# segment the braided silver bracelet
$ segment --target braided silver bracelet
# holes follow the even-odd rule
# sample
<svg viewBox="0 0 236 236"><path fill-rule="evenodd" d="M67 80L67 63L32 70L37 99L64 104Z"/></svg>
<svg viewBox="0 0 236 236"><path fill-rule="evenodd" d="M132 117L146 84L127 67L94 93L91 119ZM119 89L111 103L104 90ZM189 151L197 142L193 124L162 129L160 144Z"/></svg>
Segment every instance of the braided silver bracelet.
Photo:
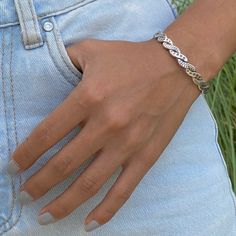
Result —
<svg viewBox="0 0 236 236"><path fill-rule="evenodd" d="M210 87L208 82L204 80L200 74L196 72L196 68L191 64L188 61L187 57L181 53L180 49L174 45L172 41L168 38L166 34L160 31L153 35L153 38L157 40L159 42L161 42L164 47L169 50L169 52L173 57L177 58L177 61L180 66L184 68L185 68L185 72L190 76L192 77L193 82L197 85L198 89L200 89L202 93L202 94L206 94L208 91Z"/></svg>

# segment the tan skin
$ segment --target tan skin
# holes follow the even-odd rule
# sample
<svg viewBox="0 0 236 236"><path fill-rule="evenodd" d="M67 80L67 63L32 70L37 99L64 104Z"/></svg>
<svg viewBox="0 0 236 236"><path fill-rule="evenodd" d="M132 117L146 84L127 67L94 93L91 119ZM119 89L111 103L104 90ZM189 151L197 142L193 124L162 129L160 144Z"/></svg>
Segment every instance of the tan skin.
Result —
<svg viewBox="0 0 236 236"><path fill-rule="evenodd" d="M153 39L142 42L114 41L87 39L76 44L67 49L69 56L78 69L83 72L83 79L65 100L40 123L35 127L27 138L15 150L12 157L20 166L20 172L26 171L42 154L62 138L72 129L79 124L83 127L78 135L60 151L53 156L44 167L34 174L22 185L21 190L26 191L36 200L47 193L51 188L71 175L87 159L96 153L96 158L66 191L45 206L40 213L50 212L56 219L60 220L67 216L97 192L119 166L122 166L122 171L117 180L101 202L89 213L85 220L85 225L94 219L102 225L109 221L128 199L140 181L156 161L170 141L182 122L191 105L201 93L191 79L161 45ZM181 16L165 30L167 34L197 68L206 80L211 80L236 49L236 4L235 0L220 0L197 0ZM211 7L211 14L205 11Z"/></svg>

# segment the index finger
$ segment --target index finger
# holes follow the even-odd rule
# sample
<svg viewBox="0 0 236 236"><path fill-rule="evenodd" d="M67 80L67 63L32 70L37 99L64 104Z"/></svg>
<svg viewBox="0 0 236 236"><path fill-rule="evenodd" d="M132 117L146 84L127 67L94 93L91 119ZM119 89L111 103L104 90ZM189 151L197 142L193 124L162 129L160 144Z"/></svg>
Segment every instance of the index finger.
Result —
<svg viewBox="0 0 236 236"><path fill-rule="evenodd" d="M14 175L18 172L22 172L28 168L45 152L54 145L68 133L86 118L86 113L83 106L80 105L80 99L81 95L80 91L82 86L77 86L63 102L55 109L41 122L36 126L21 144L17 147L13 153L10 161L8 165L7 170L10 175Z"/></svg>

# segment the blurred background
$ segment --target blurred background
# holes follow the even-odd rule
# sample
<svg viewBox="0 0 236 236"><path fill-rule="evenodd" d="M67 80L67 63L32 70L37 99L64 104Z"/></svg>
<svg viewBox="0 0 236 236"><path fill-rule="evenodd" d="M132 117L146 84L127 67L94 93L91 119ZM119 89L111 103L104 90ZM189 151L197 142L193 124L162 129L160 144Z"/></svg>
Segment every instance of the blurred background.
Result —
<svg viewBox="0 0 236 236"><path fill-rule="evenodd" d="M218 136L218 140L226 162L228 169L229 175L231 179L234 191L236 194L236 52L226 63L222 69L218 74L211 82L211 88L209 92L205 96L206 99L210 107L217 122L219 132ZM189 5L194 0L170 0L176 7L180 15Z"/></svg>

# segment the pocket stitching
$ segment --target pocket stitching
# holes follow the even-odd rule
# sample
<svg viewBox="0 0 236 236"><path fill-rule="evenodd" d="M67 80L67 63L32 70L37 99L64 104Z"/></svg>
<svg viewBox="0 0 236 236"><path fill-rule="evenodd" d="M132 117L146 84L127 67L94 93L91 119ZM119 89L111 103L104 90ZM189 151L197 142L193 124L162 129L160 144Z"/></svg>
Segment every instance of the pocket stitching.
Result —
<svg viewBox="0 0 236 236"><path fill-rule="evenodd" d="M0 216L0 218L4 220L3 221L0 225L0 235L9 231L17 224L21 216L22 212L22 207L20 204L20 208L18 213L17 211L17 217L15 221L13 219L13 213L15 210L17 205L19 205L16 201L16 195L15 195L17 191L16 187L17 183L16 184L12 176L10 176L11 182L11 191L12 195L11 197L12 199L10 205L10 210L9 214L6 219L2 216ZM12 59L13 39L13 31L11 28L10 57L10 73L11 93L11 100L13 104L14 133L16 147L18 144L17 128L16 124L15 115L15 110L14 87L12 75ZM2 81L3 85L3 93L4 104L5 117L6 115L6 108L5 110L6 104L5 89L4 80ZM5 54L4 45L5 40L4 33L2 35L2 47L3 49L2 60ZM8 141L9 143L8 125L6 126L7 130ZM19 175L19 185L21 185L21 175ZM10 155L10 148L8 144L8 152ZM3 64L1 64L2 70L3 68Z"/></svg>
<svg viewBox="0 0 236 236"><path fill-rule="evenodd" d="M59 34L58 28L57 30L56 28L54 31L53 29L53 34L56 41L55 40L57 47L57 49L63 61L66 66L71 72L72 73L77 77L78 76L79 76L83 75L78 71L78 75L77 75L71 67L72 66L67 63L69 63L66 59L65 61L65 57L62 53L60 47L58 43L58 41L61 41L61 37L60 39L58 34ZM70 60L72 59L69 59L69 55L68 54L68 59ZM74 67L77 71L76 67ZM57 31L56 33L55 30ZM55 27L55 24L54 25Z"/></svg>
<svg viewBox="0 0 236 236"><path fill-rule="evenodd" d="M52 58L53 64L62 76L66 81L74 86L75 86L74 82L70 80L66 77L64 73L58 65L58 64L55 59L51 52L51 50L48 40L45 40L45 41L47 45L48 50L51 60Z"/></svg>
<svg viewBox="0 0 236 236"><path fill-rule="evenodd" d="M62 39L60 35L60 32L55 21L53 17L49 19L51 20L46 20L52 22L54 26L54 29L50 32L46 32L45 42L46 42L47 47L49 55L53 62L53 64L61 75L62 75L63 79L64 80L75 87L82 79L82 74L73 64L68 54L67 55L63 55L64 53L60 47L62 46L58 44L61 43L63 48L65 51L65 53L67 53ZM61 65L61 64L66 67L66 68L71 75L72 76L68 76L68 75L63 69ZM52 45L50 44L55 44L57 48L53 49L52 50ZM55 56L58 56L59 59L56 59ZM46 21L42 22L43 23Z"/></svg>

